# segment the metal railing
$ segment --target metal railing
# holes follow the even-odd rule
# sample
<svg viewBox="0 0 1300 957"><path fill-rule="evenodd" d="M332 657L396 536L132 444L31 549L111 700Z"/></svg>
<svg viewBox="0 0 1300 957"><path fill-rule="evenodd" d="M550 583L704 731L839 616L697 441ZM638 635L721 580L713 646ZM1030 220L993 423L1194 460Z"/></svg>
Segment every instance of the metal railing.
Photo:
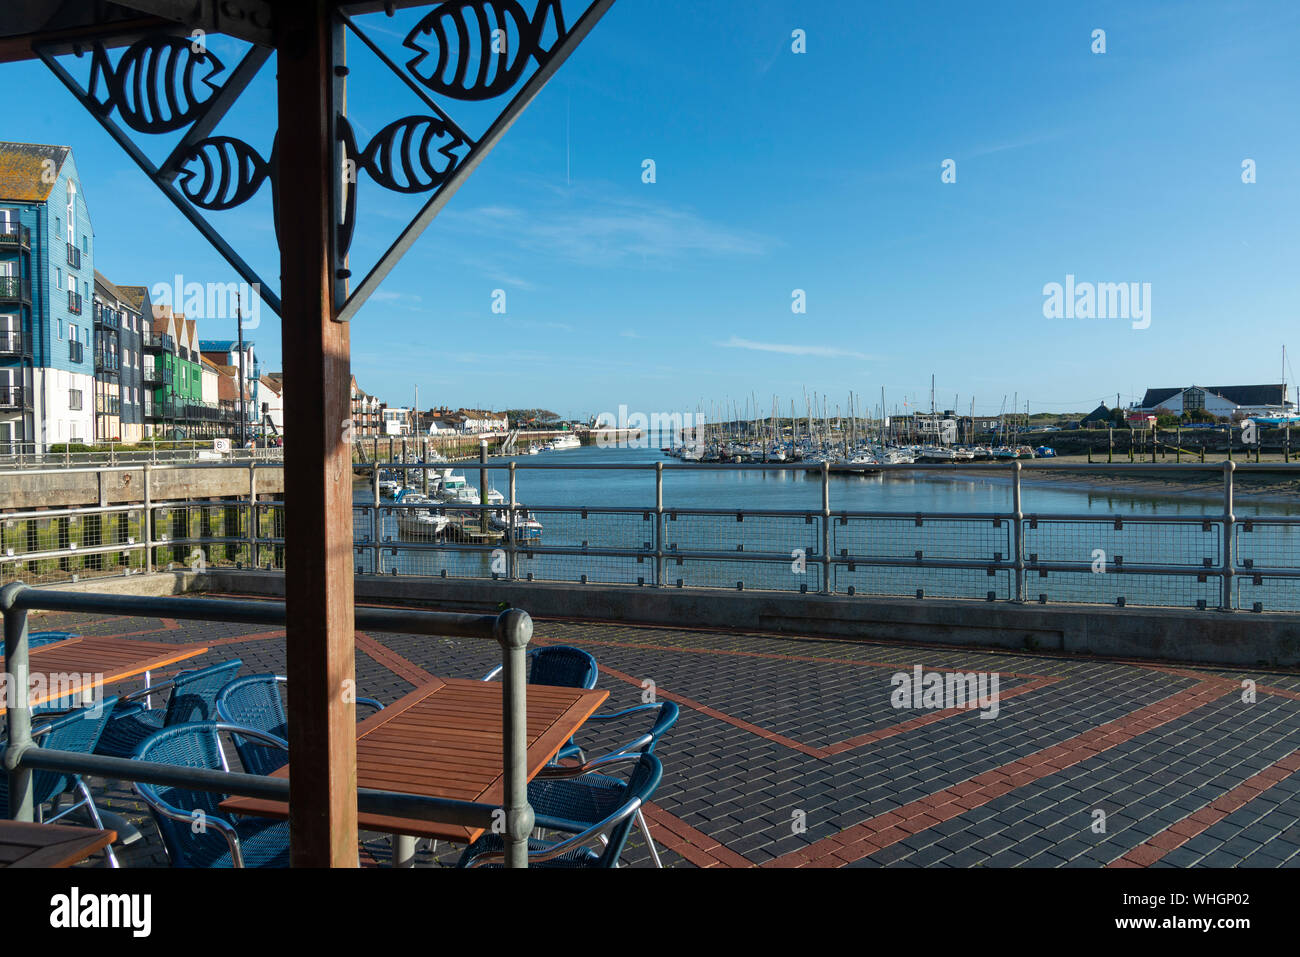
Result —
<svg viewBox="0 0 1300 957"><path fill-rule="evenodd" d="M1025 511L1021 483L1025 472L1054 466L1014 463L983 466L907 465L880 467L886 474L978 472L1008 479L1009 507L989 512L888 511L835 507L832 478L843 470L832 466L692 464L568 465L522 462L478 467L507 474L501 505L387 501L379 493L380 474L410 474L419 464L387 463L370 472L369 488L353 502L354 566L357 574L585 583L667 588L718 588L832 595L1131 605L1227 610L1300 611L1300 516L1277 514L1240 516L1233 510L1237 478L1245 471L1300 473L1300 466L1214 465L1070 466L1070 470L1103 473L1179 471L1222 478L1222 509L1190 514ZM61 580L172 567L285 568L284 500L257 494L256 468L273 463L251 463L248 493L217 502L155 502L146 472L143 504L7 514L0 528L0 576ZM757 470L805 473L819 508L695 508L665 503L665 472ZM517 497L517 475L531 469L649 471L644 504L612 505L522 504Z"/></svg>
<svg viewBox="0 0 1300 957"><path fill-rule="evenodd" d="M0 223L0 246L16 245L21 246L30 246L30 228L14 220L10 219Z"/></svg>
<svg viewBox="0 0 1300 957"><path fill-rule="evenodd" d="M170 352L174 351L174 345L172 337L166 334L160 334L152 332L144 332L141 337L143 349L162 350Z"/></svg>
<svg viewBox="0 0 1300 957"><path fill-rule="evenodd" d="M159 616L192 621L216 621L285 626L285 604L277 602L163 597L159 598L36 590L15 582L0 589L0 611L4 619L6 686L11 696L7 712L8 742L3 761L9 777L9 807L13 820L32 822L35 818L32 771L45 770L95 775L106 778L286 802L290 800L289 779L193 768L42 748L33 743L29 694L28 611L41 610L131 616ZM415 819L490 830L504 813L506 861L508 867L527 867L527 841L535 818L527 800L526 651L532 635L531 618L515 608L496 616L356 607L355 627L360 630L497 641L502 651L504 806L358 787L358 813Z"/></svg>
<svg viewBox="0 0 1300 957"><path fill-rule="evenodd" d="M82 342L77 340L69 340L68 347L69 361L76 363L80 363L84 361L84 346Z"/></svg>
<svg viewBox="0 0 1300 957"><path fill-rule="evenodd" d="M31 302L31 284L29 279L12 276L0 276L0 300L18 300Z"/></svg>
<svg viewBox="0 0 1300 957"><path fill-rule="evenodd" d="M179 442L152 443L148 438L137 443L99 442L91 451L72 451L67 443L0 442L0 478L6 470L57 470L111 467L149 464L244 464L255 462L277 466L282 462L283 448L265 448L243 449L232 447L230 452L215 452L211 439L196 439ZM5 407L6 390L0 386L0 408ZM21 393L20 387L11 388Z"/></svg>
<svg viewBox="0 0 1300 957"><path fill-rule="evenodd" d="M74 269L79 269L81 266L81 252L80 248L71 243L67 243L67 264Z"/></svg>
<svg viewBox="0 0 1300 957"><path fill-rule="evenodd" d="M967 598L987 601L1134 604L1168 607L1300 611L1300 517L1284 515L1241 517L1234 513L1235 476L1243 472L1283 472L1300 477L1300 466L1227 463L1219 465L1068 465L1071 472L1191 472L1222 477L1222 510L1190 515L1024 512L1021 480L1026 471L1064 467L1018 461L1006 464L876 466L867 470L886 474L979 472L1008 478L1010 509L972 513L840 509L831 504L832 476L863 470L837 466L646 463L579 466L524 462L479 467L481 473L507 471L508 492L502 505L400 504L381 500L375 479L370 502L354 504L354 542L358 574L420 575L674 587L754 589L851 596ZM792 509L671 507L664 504L665 471L760 470L808 473L820 482L821 508ZM637 470L653 472L653 500L643 505L591 506L521 505L516 494L516 473L528 469ZM529 513L541 524L540 538L529 541L521 524ZM404 475L419 464L381 463L378 471ZM415 519L422 512L450 520L447 526Z"/></svg>
<svg viewBox="0 0 1300 957"><path fill-rule="evenodd" d="M0 333L0 355L24 355L24 337L20 331L13 329L2 329Z"/></svg>
<svg viewBox="0 0 1300 957"><path fill-rule="evenodd" d="M23 409L30 408L30 399L25 387L16 385L0 385L0 409Z"/></svg>
<svg viewBox="0 0 1300 957"><path fill-rule="evenodd" d="M68 290L68 308L69 312L75 315L80 315L82 312L83 298L81 294L71 290Z"/></svg>

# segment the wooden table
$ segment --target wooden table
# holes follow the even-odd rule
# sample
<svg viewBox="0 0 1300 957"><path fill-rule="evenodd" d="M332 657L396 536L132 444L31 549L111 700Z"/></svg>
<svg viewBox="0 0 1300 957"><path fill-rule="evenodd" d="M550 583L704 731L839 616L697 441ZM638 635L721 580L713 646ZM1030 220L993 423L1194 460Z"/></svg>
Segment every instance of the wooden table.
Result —
<svg viewBox="0 0 1300 957"><path fill-rule="evenodd" d="M437 679L415 690L357 726L357 780L360 787L500 805L504 802L502 683L466 679ZM609 692L529 684L527 688L527 777L531 781L607 697ZM413 862L415 838L423 837L471 844L484 830L385 815L363 814L359 816L360 829L394 833L394 860L407 867ZM279 819L288 818L287 803L234 796L219 805L223 811ZM287 777L287 766L274 774Z"/></svg>
<svg viewBox="0 0 1300 957"><path fill-rule="evenodd" d="M85 859L113 842L117 836L115 831L57 824L43 824L0 820L0 867L38 868L64 868Z"/></svg>
<svg viewBox="0 0 1300 957"><path fill-rule="evenodd" d="M33 707L75 694L80 695L103 685L107 685L203 654L209 649L205 646L190 644L176 644L108 637L81 636L39 646L29 650L30 675L66 675L65 682L52 682L47 677L44 690L31 695L28 703ZM0 696L0 715L6 711L4 696ZM0 670L4 669L4 658L0 655Z"/></svg>

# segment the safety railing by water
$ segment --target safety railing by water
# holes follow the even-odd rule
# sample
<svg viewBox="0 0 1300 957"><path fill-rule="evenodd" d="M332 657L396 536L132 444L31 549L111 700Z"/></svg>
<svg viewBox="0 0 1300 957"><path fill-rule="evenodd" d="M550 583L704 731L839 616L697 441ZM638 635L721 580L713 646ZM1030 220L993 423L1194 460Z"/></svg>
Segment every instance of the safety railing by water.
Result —
<svg viewBox="0 0 1300 957"><path fill-rule="evenodd" d="M131 616L159 616L192 621L215 621L284 626L286 618L284 603L214 599L140 597L38 590L14 582L0 589L0 610L3 614L8 741L3 762L9 777L9 805L13 820L34 821L32 771L43 770L91 774L107 778L289 802L291 782L283 778L189 768L42 748L33 743L29 691L28 611L39 610ZM514 608L497 616L359 607L354 611L357 630L497 641L502 653L504 807L397 792L358 788L358 812L431 821L483 829L494 828L504 812L506 867L527 867L527 840L535 819L527 801L526 652L533 630L528 614Z"/></svg>
<svg viewBox="0 0 1300 957"><path fill-rule="evenodd" d="M905 475L998 476L1008 484L1008 508L985 512L892 511L839 508L834 495L853 470L827 466L652 463L575 465L526 461L462 467L484 487L504 473L501 504L400 503L380 495L380 475L407 476L416 491L427 486L419 463L386 462L372 468L353 505L355 568L358 575L461 577L639 586L789 591L811 594L1162 606L1209 610L1300 611L1300 517L1278 513L1238 516L1233 504L1241 477L1260 472L1300 476L1299 465L1211 464L1069 465L1069 471L1211 478L1220 487L1218 503L1197 514L1115 514L1024 510L1022 478L1051 463L1019 462L983 466L911 465L873 467L886 483ZM258 463L248 465L250 496L203 502L160 502L147 499L140 505L5 514L0 526L0 576L39 582L167 569L284 569L284 500L256 494ZM793 472L808 480L809 508L700 508L677 505L665 498L665 475L711 470ZM605 506L519 501L516 477L528 470L642 473L645 483L627 491L629 504Z"/></svg>
<svg viewBox="0 0 1300 957"><path fill-rule="evenodd" d="M1241 517L1234 512L1234 492L1241 473L1283 472L1300 478L1300 466L1239 464L1069 465L1070 472L1216 475L1221 482L1221 510L1195 514L1112 514L1024 511L1022 480L1026 472L1062 466L1018 461L1006 464L877 466L866 471L892 476L904 473L1002 476L1009 482L1010 509L991 512L929 512L840 509L832 502L833 477L864 470L834 466L643 463L633 464L479 463L481 485L491 471L508 473L505 502L495 505L405 505L381 500L376 472L370 502L353 505L358 574L420 575L674 587L760 589L823 594L959 598L1017 602L1060 602L1189 607L1204 610L1300 611L1300 517L1283 515ZM664 473L702 470L803 472L820 483L820 509L677 508L664 502ZM652 473L645 505L573 507L518 502L516 474L532 469L628 470ZM421 512L452 519L451 532L409 518ZM380 470L399 475L420 466L397 462L380 464ZM520 522L538 519L540 538L527 539Z"/></svg>
<svg viewBox="0 0 1300 957"><path fill-rule="evenodd" d="M236 448L234 441L229 451L215 451L212 439L178 443L153 444L146 441L138 443L110 443L88 450L72 450L70 446L77 443L63 443L61 447L15 442L0 442L0 471L22 469L27 470L153 464L206 463L242 464L250 462L280 462L283 458L283 447Z"/></svg>

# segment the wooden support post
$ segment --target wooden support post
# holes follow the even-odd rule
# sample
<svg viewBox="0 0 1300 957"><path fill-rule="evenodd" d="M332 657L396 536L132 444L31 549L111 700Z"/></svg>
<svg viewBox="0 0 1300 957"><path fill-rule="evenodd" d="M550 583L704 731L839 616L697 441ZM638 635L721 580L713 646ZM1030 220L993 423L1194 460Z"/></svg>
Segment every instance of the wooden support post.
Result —
<svg viewBox="0 0 1300 957"><path fill-rule="evenodd" d="M285 446L286 548L294 561L286 563L287 644L289 705L291 863L295 866L357 867L357 844L354 637L350 451L343 431L350 414L350 353L348 325L333 321L337 314L332 211L337 208L336 185L341 178L334 128L336 84L334 52L341 49L341 28L333 20L328 0L306 0L277 7L278 93L280 168L279 216L282 286L282 339L286 379L294 384L285 396L285 420L294 440Z"/></svg>

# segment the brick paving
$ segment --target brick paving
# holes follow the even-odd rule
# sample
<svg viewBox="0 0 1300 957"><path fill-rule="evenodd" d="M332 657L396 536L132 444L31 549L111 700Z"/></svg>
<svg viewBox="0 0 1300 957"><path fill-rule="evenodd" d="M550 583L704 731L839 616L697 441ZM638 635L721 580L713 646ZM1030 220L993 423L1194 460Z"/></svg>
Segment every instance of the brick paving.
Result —
<svg viewBox="0 0 1300 957"><path fill-rule="evenodd" d="M659 744L665 778L646 814L666 867L976 867L1300 867L1300 674L1257 672L880 642L855 642L630 625L538 620L535 643L578 645L597 656L610 711L637 705L649 691L681 705L681 719ZM389 704L430 676L480 677L500 660L494 643L368 632L357 636L356 670L359 693ZM283 632L255 626L48 614L34 614L31 626L171 642L191 640L214 646L186 668L240 657L244 674L285 670ZM924 674L997 673L1000 682L996 716L985 718L977 708L927 701L922 709L894 707L895 677L920 665ZM93 779L99 803L136 822L145 838L118 851L127 866L167 865L155 827L126 785ZM383 866L391 858L387 835L363 834L362 864ZM579 734L594 754L643 728ZM421 842L417 861L450 865L461 849ZM623 857L627 866L650 866L649 854L635 830Z"/></svg>

